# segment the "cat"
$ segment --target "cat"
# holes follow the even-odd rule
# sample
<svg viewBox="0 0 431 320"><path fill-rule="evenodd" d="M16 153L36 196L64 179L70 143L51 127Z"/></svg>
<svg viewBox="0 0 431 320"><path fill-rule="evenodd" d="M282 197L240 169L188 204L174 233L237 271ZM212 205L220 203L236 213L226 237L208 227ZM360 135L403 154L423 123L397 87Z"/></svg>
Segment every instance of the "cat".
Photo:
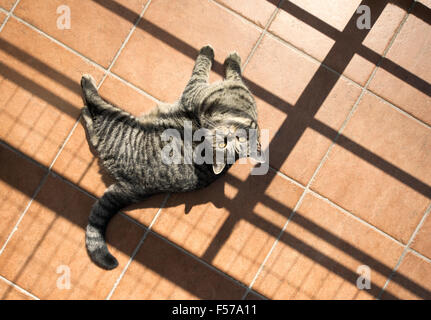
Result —
<svg viewBox="0 0 431 320"><path fill-rule="evenodd" d="M95 82L91 75L83 75L81 81L84 106L82 110L83 123L86 129L89 143L100 159L103 166L115 180L92 208L86 230L86 247L91 260L98 266L108 270L116 268L119 262L109 253L105 240L105 233L109 220L122 208L158 193L177 192L187 192L205 187L226 172L233 162L226 161L228 152L235 154L235 160L242 157L253 157L262 162L260 158L250 153L250 139L235 133L240 132L257 132L256 141L258 153L260 149L259 131L255 99L243 81L241 75L241 57L235 52L230 53L224 61L225 75L224 81L208 84L209 73L214 61L214 49L208 45L201 48L195 63L191 77L179 100L172 104L160 103L148 113L140 117L136 117L104 100L99 96ZM208 139L213 152L212 163L166 163L163 159L163 149L170 142L163 139L163 132L168 129L178 130L182 157L186 156L184 150L185 140L184 129L185 123L189 123L193 132L205 128L212 136ZM192 142L192 148L197 148L197 142ZM218 156L222 152L221 161Z"/></svg>

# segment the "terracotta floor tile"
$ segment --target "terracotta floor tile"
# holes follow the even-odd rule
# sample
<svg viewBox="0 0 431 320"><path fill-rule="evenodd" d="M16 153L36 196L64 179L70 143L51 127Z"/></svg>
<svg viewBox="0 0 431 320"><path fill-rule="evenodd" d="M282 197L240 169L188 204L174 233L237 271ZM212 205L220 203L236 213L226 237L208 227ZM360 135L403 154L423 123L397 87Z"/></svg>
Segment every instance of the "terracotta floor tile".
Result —
<svg viewBox="0 0 431 320"><path fill-rule="evenodd" d="M143 235L143 230L123 217L117 215L109 225L107 233L108 244L113 255L117 257L120 266L109 272L98 267L91 262L86 252L84 230L94 200L74 189L61 180L50 176L21 222L19 228L0 257L0 273L11 281L42 299L102 299L106 297L127 262L134 249ZM64 277L68 274L67 267L70 271L70 290L57 285L65 283Z"/></svg>
<svg viewBox="0 0 431 320"><path fill-rule="evenodd" d="M401 30L387 55L387 59L384 61L370 84L369 89L388 100L415 117L431 125L431 114L429 111L431 107L431 61L429 58L431 55L431 10L417 2L414 8ZM406 71L401 70L403 67Z"/></svg>
<svg viewBox="0 0 431 320"><path fill-rule="evenodd" d="M275 10L279 1L275 0L266 1L256 0L215 0L218 2L228 8L238 13L242 16L248 19L259 26L264 28Z"/></svg>
<svg viewBox="0 0 431 320"><path fill-rule="evenodd" d="M108 76L104 82L100 89L100 95L114 104L136 116L139 116L149 111L156 106L156 102L145 96L126 84L112 76Z"/></svg>
<svg viewBox="0 0 431 320"><path fill-rule="evenodd" d="M102 72L43 36L11 18L0 35L0 92L0 138L44 165L49 166L79 115L82 102L79 83L82 73L92 73L97 81L101 80Z"/></svg>
<svg viewBox="0 0 431 320"><path fill-rule="evenodd" d="M13 6L16 1L17 0L0 0L0 7L1 7L9 11Z"/></svg>
<svg viewBox="0 0 431 320"><path fill-rule="evenodd" d="M427 257L431 259L431 219L429 214L428 216L419 230L418 234L415 237L412 244L411 243L410 247Z"/></svg>
<svg viewBox="0 0 431 320"><path fill-rule="evenodd" d="M226 277L220 274L166 242L151 234L149 234L140 250L126 272L120 283L113 294L112 299L188 299L240 299L244 293L245 289Z"/></svg>
<svg viewBox="0 0 431 320"><path fill-rule="evenodd" d="M22 0L14 12L16 15L93 60L107 68L114 57L136 21L147 0L84 1L74 0L65 0L43 1ZM63 29L58 27L58 23L63 23L61 17L64 11L56 12L60 6L68 6L70 9L70 29Z"/></svg>
<svg viewBox="0 0 431 320"><path fill-rule="evenodd" d="M108 186L114 182L107 172L100 166L98 161L90 149L86 137L85 129L82 124L79 124L65 146L53 167L53 170L92 194L98 197L102 195ZM144 96L122 82L113 77L109 76L104 82L100 90L100 94L108 100L131 113L138 116L155 106L155 102ZM134 210L127 210L128 214L140 222L148 226L161 205L164 195L159 195L150 198L142 203L133 206Z"/></svg>
<svg viewBox="0 0 431 320"><path fill-rule="evenodd" d="M0 197L1 201L0 208L0 221L2 221L0 225L0 248L2 248L9 235L12 231L21 214L25 209L42 179L45 173L45 170L6 148L0 145Z"/></svg>
<svg viewBox="0 0 431 320"><path fill-rule="evenodd" d="M344 137L339 138L340 145L334 147L328 159L316 177L311 188L406 244L423 215L430 201L428 187L431 183L431 131L391 107L374 96L366 93L343 133ZM355 154L348 151L355 150Z"/></svg>
<svg viewBox="0 0 431 320"><path fill-rule="evenodd" d="M178 99L191 75L194 62L201 47L209 43L215 48L215 60L222 64L229 51L237 50L244 62L259 37L260 31L250 23L230 13L216 4L209 1L189 0L180 1L160 0L154 0L151 4L113 68L113 72L128 80L163 101L171 102ZM220 79L220 75L212 71L211 80ZM219 73L221 66L219 63L218 69Z"/></svg>
<svg viewBox="0 0 431 320"><path fill-rule="evenodd" d="M396 273L391 280L382 296L382 299L394 299L394 296L400 299L408 300L417 299L423 299L427 300L431 299L431 263L411 252L408 252L404 258Z"/></svg>
<svg viewBox="0 0 431 320"><path fill-rule="evenodd" d="M2 12L0 12L0 23L1 25L4 21L6 17L6 14Z"/></svg>
<svg viewBox="0 0 431 320"><path fill-rule="evenodd" d="M269 151L269 157L271 165L276 168L281 168L282 172L306 185L331 143L332 137L328 138L310 126L314 123L321 123L334 133L334 137L344 121L360 93L359 88L343 79L338 79L336 75L294 51L277 40L266 36L250 61L244 73L247 78L255 84L249 83L251 89L257 99L260 129L268 129L271 143Z"/></svg>
<svg viewBox="0 0 431 320"><path fill-rule="evenodd" d="M246 284L250 283L290 214L291 210L294 206L302 193L302 189L292 184L283 178L270 171L264 176L249 175L251 165L235 164L230 170L227 175L204 189L196 192L172 195L153 227L155 231L237 279Z"/></svg>
<svg viewBox="0 0 431 320"><path fill-rule="evenodd" d="M1 279L0 280L0 300L33 300L31 297L20 291L16 288L5 281Z"/></svg>
<svg viewBox="0 0 431 320"><path fill-rule="evenodd" d="M369 299L376 296L392 271L404 249L394 241L337 209L326 202L308 194L305 198L298 211L288 225L284 234L275 248L252 289L272 299ZM370 268L371 290L359 290L356 285L359 274L357 273L358 267L366 264Z"/></svg>
<svg viewBox="0 0 431 320"><path fill-rule="evenodd" d="M326 0L322 1L302 0L286 1L281 5L281 9L268 30L290 43L331 67L361 84L365 84L380 56L384 51L402 20L412 0L398 1L397 5L380 1L378 4L369 1L372 19L378 18L371 30L357 29L356 22L360 15L355 12L362 1L358 0ZM372 62L354 52L359 50L362 44L365 48L362 52L372 50L376 54L371 54ZM349 20L353 17L357 17L350 24ZM383 9L379 17L378 12ZM339 34L345 30L344 35Z"/></svg>

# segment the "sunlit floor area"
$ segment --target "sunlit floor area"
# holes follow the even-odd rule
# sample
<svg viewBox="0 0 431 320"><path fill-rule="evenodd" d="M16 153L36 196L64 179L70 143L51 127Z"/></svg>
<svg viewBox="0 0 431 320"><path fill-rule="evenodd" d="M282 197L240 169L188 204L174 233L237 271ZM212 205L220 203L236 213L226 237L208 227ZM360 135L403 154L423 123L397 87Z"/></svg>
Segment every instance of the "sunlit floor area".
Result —
<svg viewBox="0 0 431 320"><path fill-rule="evenodd" d="M0 0L0 299L431 299L431 0L425 0L117 0ZM254 164L236 164L220 179L205 189L190 193L158 195L122 211L111 221L106 235L109 249L117 258L120 266L109 272L91 263L85 247L85 229L92 206L112 182L89 148L81 117L81 75L89 72L97 82L100 95L138 117L161 101L174 102L180 95L190 77L200 47L211 43L216 54L210 81L222 80L224 58L233 50L242 57L242 77L256 99L260 129L269 130L269 141L263 146L269 155L269 171L264 175L251 175Z"/></svg>

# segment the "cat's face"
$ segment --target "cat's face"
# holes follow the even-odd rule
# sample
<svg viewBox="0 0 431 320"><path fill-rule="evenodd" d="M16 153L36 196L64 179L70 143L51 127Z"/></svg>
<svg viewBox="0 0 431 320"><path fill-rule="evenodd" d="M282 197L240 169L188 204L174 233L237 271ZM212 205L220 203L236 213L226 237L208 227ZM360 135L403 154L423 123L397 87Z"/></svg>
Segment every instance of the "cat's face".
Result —
<svg viewBox="0 0 431 320"><path fill-rule="evenodd" d="M214 153L213 170L215 174L221 173L226 166L226 164L233 164L237 159L241 158L250 157L260 162L263 161L260 155L261 151L260 138L259 129L255 121L248 126L237 126L239 124L228 120L224 125L218 126L214 133L213 130L213 147Z"/></svg>
<svg viewBox="0 0 431 320"><path fill-rule="evenodd" d="M213 121L210 123L213 145L213 170L215 174L221 173L227 164L233 164L237 159L241 158L250 157L259 162L263 162L261 155L260 133L257 121L257 115L255 102L248 105L234 106L224 106L212 114Z"/></svg>
<svg viewBox="0 0 431 320"><path fill-rule="evenodd" d="M221 85L210 86L207 92L204 92L201 104L198 109L198 114L202 126L210 131L214 158L213 161L213 170L215 174L221 173L227 164L233 164L238 158L251 157L255 159L259 162L263 162L260 156L260 133L257 120L257 110L255 100L249 90L244 86L237 83L223 82Z"/></svg>

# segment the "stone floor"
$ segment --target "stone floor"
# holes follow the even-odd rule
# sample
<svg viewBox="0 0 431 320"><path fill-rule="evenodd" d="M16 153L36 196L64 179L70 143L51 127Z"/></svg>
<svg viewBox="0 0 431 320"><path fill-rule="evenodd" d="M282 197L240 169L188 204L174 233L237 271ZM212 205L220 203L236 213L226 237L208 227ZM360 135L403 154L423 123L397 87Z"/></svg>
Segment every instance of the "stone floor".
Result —
<svg viewBox="0 0 431 320"><path fill-rule="evenodd" d="M0 0L0 299L431 299L431 0L362 0L216 0ZM242 57L244 78L257 99L260 127L270 131L269 155L271 168L265 176L250 175L251 165L236 164L227 175L206 189L193 193L156 196L117 215L109 226L107 237L110 249L119 260L119 267L112 271L101 270L89 261L84 244L84 230L91 206L112 181L100 169L88 146L80 118L81 101L79 82L82 73L93 74L103 96L138 116L160 101L174 102L187 82L199 48L208 43L215 47L216 61L210 80L222 79L222 62L229 51L237 50Z"/></svg>

